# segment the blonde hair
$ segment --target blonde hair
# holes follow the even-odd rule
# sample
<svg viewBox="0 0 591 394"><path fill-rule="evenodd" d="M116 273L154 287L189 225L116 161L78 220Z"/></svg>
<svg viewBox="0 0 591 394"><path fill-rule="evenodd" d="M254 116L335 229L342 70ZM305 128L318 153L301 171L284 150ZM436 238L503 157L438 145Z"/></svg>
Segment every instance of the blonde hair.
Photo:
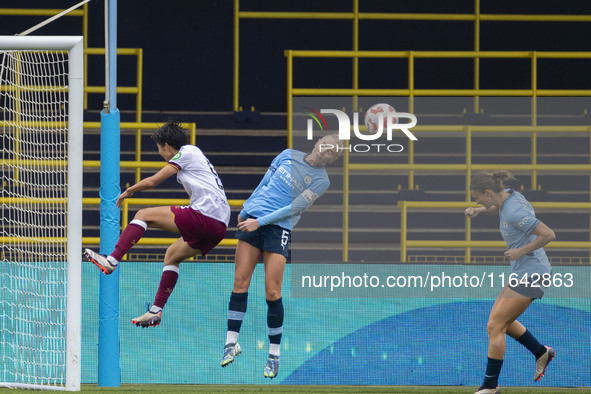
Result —
<svg viewBox="0 0 591 394"><path fill-rule="evenodd" d="M338 155L337 157L341 156L343 152L343 141L339 139L339 134L335 133L331 134L328 134L319 139L322 141L326 139L330 138L334 140L334 144Z"/></svg>
<svg viewBox="0 0 591 394"><path fill-rule="evenodd" d="M512 188L519 183L515 177L510 172L503 170L499 170L492 172L483 171L476 174L472 177L471 182L470 189L483 193L487 190L490 190L496 193L501 192L507 186Z"/></svg>

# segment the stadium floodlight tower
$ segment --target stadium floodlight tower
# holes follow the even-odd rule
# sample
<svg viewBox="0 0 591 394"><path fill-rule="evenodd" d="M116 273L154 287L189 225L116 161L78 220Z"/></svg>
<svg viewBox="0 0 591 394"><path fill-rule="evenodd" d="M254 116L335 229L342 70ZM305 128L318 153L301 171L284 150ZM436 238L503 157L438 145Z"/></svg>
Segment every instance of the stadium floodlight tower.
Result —
<svg viewBox="0 0 591 394"><path fill-rule="evenodd" d="M40 389L80 391L81 363L81 282L82 212L83 38L68 36L0 36L0 131L2 147L1 168L2 173L0 230L2 239L0 257L0 386Z"/></svg>

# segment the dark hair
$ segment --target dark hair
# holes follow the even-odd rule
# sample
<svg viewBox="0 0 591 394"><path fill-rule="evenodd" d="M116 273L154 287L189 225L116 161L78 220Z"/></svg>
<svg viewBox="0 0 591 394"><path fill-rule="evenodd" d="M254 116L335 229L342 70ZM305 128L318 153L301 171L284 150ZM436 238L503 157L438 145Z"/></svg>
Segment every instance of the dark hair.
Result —
<svg viewBox="0 0 591 394"><path fill-rule="evenodd" d="M520 183L510 172L503 170L491 172L482 171L476 174L472 177L470 189L483 193L488 189L496 193L501 192L506 187L515 189L516 187L520 187Z"/></svg>
<svg viewBox="0 0 591 394"><path fill-rule="evenodd" d="M151 137L156 143L162 146L166 143L178 151L183 145L187 145L189 141L186 131L181 125L179 121L174 120L172 121L168 121L155 132Z"/></svg>
<svg viewBox="0 0 591 394"><path fill-rule="evenodd" d="M504 187L507 188L515 190L521 190L523 186L521 182L510 173L506 171L496 171L503 174L498 176L500 176L504 177L501 181ZM494 174L497 172L493 173Z"/></svg>

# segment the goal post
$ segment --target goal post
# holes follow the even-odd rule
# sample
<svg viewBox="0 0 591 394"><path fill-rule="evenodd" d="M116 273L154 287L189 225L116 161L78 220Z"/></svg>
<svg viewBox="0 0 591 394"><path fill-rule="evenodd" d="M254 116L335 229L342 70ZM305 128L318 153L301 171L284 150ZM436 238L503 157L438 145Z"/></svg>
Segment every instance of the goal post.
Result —
<svg viewBox="0 0 591 394"><path fill-rule="evenodd" d="M82 197L83 95L83 38L79 36L0 36L0 140L2 144L1 171L1 228L2 246L0 260L0 386L55 390L79 391L81 378L81 297Z"/></svg>

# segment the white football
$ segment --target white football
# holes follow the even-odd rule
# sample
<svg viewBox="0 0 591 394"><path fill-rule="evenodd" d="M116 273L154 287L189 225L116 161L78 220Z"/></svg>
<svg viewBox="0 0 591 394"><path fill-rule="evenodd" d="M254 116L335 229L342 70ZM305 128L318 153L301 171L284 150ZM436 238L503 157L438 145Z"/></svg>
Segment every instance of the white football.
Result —
<svg viewBox="0 0 591 394"><path fill-rule="evenodd" d="M374 105L368 109L365 115L364 122L367 128L370 133L374 134L378 131L379 127L380 117L382 122L383 126L382 130L385 131L387 127L387 115L391 112L396 113L395 109L390 105L386 103L380 103ZM397 124L397 118L393 116L392 122Z"/></svg>

